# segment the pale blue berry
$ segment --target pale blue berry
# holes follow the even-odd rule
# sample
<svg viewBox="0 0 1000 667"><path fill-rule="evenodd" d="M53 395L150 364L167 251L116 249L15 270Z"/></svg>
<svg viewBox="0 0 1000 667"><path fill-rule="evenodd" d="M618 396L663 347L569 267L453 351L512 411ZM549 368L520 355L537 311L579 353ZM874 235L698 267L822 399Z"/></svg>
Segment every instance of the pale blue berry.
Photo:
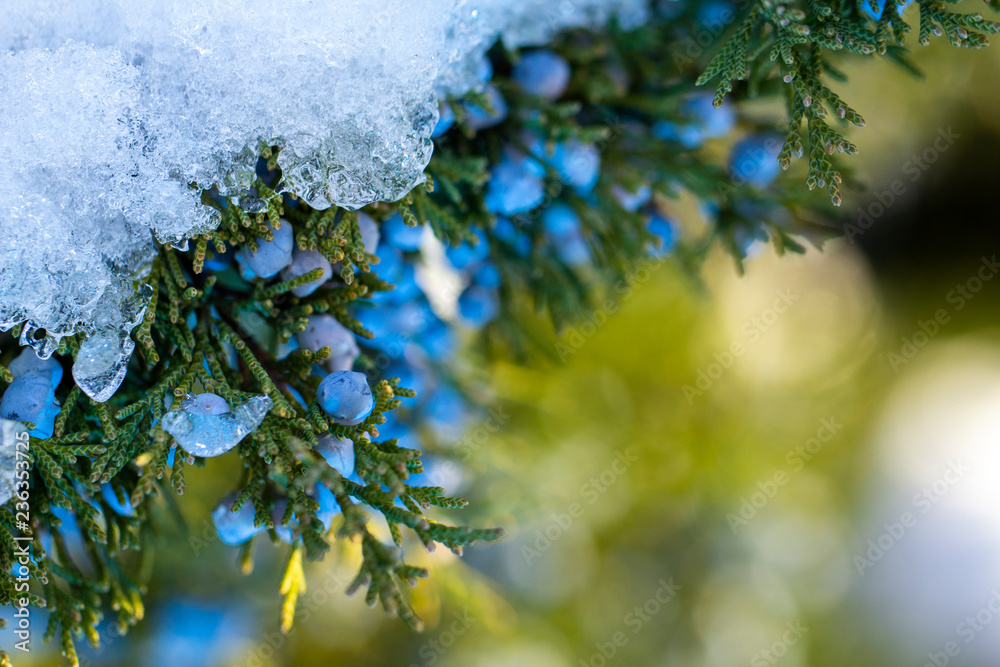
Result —
<svg viewBox="0 0 1000 667"><path fill-rule="evenodd" d="M656 256L663 256L670 253L675 248L677 235L675 225L668 219L656 213L650 215L647 221L647 229L657 238L652 253Z"/></svg>
<svg viewBox="0 0 1000 667"><path fill-rule="evenodd" d="M478 243L464 242L457 246L449 246L445 248L445 253L452 266L456 269L461 270L466 268L485 259L489 254L489 244L483 232L479 229L475 229L474 232L478 239Z"/></svg>
<svg viewBox="0 0 1000 667"><path fill-rule="evenodd" d="M478 61L476 65L476 78L482 83L488 83L493 76L493 65L488 55L484 54Z"/></svg>
<svg viewBox="0 0 1000 667"><path fill-rule="evenodd" d="M453 328L438 319L434 319L421 333L418 342L431 358L441 361L446 361L453 356L458 346Z"/></svg>
<svg viewBox="0 0 1000 667"><path fill-rule="evenodd" d="M110 483L101 484L101 492L104 500L113 511L122 516L126 516L130 517L135 515L135 511L131 504L127 494L124 499L124 503L119 500L116 492Z"/></svg>
<svg viewBox="0 0 1000 667"><path fill-rule="evenodd" d="M366 213L359 211L357 214L357 220L364 251L370 254L374 254L379 244L380 238L379 227L373 218Z"/></svg>
<svg viewBox="0 0 1000 667"><path fill-rule="evenodd" d="M569 83L571 72L570 64L559 55L547 49L541 49L525 54L513 68L512 79L524 92L551 100L555 100L564 93Z"/></svg>
<svg viewBox="0 0 1000 667"><path fill-rule="evenodd" d="M485 262L478 267L473 275L473 282L478 285L489 288L496 288L500 286L501 282L501 276L499 271L495 265L489 262Z"/></svg>
<svg viewBox="0 0 1000 667"><path fill-rule="evenodd" d="M541 217L547 233L551 236L556 237L560 237L578 233L580 229L580 220L573 208L562 202L555 202L544 210Z"/></svg>
<svg viewBox="0 0 1000 667"><path fill-rule="evenodd" d="M542 215L542 219L553 246L562 260L569 265L582 265L590 260L590 252L582 235L580 220L575 211L567 204L560 202L556 202L545 210Z"/></svg>
<svg viewBox="0 0 1000 667"><path fill-rule="evenodd" d="M631 192L622 186L616 184L611 187L611 191L612 195L623 209L629 213L633 213L646 204L651 199L651 190L648 184L641 184L635 192Z"/></svg>
<svg viewBox="0 0 1000 667"><path fill-rule="evenodd" d="M38 357L34 349L26 346L19 355L11 361L8 367L15 379L29 372L34 372L43 377L47 378L54 387L58 386L63 376L63 367L54 356L44 360Z"/></svg>
<svg viewBox="0 0 1000 667"><path fill-rule="evenodd" d="M476 285L472 285L462 292L458 301L458 308L460 316L469 325L477 328L481 328L496 318L499 311L499 305L496 290Z"/></svg>
<svg viewBox="0 0 1000 667"><path fill-rule="evenodd" d="M332 266L328 259L319 251L295 249L291 263L282 271L282 280L286 281L294 279L316 269L321 269L323 274L318 278L293 288L291 292L296 296L302 298L310 295L329 280L332 276L333 271Z"/></svg>
<svg viewBox="0 0 1000 667"><path fill-rule="evenodd" d="M350 439L339 437L329 434L325 434L319 438L316 448L317 453L321 454L330 466L335 469L344 477L348 477L354 472L355 460L354 444Z"/></svg>
<svg viewBox="0 0 1000 667"><path fill-rule="evenodd" d="M275 502L272 508L271 515L274 525L274 531L278 538L283 542L290 544L294 538L293 527L295 523L295 517L294 513L287 524L281 524L288 507L288 503L287 499L280 499Z"/></svg>
<svg viewBox="0 0 1000 667"><path fill-rule="evenodd" d="M328 487L321 483L315 485L317 486L313 495L319 506L316 511L316 515L322 524L325 530L329 530L332 524L333 518L340 513L341 509L334 494Z"/></svg>
<svg viewBox="0 0 1000 667"><path fill-rule="evenodd" d="M869 3L869 0L859 0L862 11L872 19L876 21L881 18L885 10L886 0L877 0L878 9L877 13L873 11ZM897 13L901 17L905 10L914 0L907 0L901 5L896 5Z"/></svg>
<svg viewBox="0 0 1000 667"><path fill-rule="evenodd" d="M323 410L338 424L347 425L359 424L370 415L374 407L374 401L371 390L364 374L351 371L338 371L330 374L323 379L317 390L317 399Z"/></svg>
<svg viewBox="0 0 1000 667"><path fill-rule="evenodd" d="M687 98L680 106L680 114L685 117L685 122L676 122L660 121L653 125L652 134L658 139L677 142L687 148L693 149L701 145L705 140L727 136L735 128L736 117L732 107L726 102L717 110L714 106L714 95L710 93L697 93Z"/></svg>
<svg viewBox="0 0 1000 667"><path fill-rule="evenodd" d="M499 90L494 85L487 85L484 91L488 96L492 107L492 112L488 112L470 103L464 103L463 106L466 112L466 123L474 130L482 130L498 125L506 119L508 112L508 108L505 100Z"/></svg>
<svg viewBox="0 0 1000 667"><path fill-rule="evenodd" d="M442 101L439 105L439 119L432 132L431 137L436 138L447 132L453 125L455 121L455 115L449 103Z"/></svg>
<svg viewBox="0 0 1000 667"><path fill-rule="evenodd" d="M49 379L32 371L28 371L13 381L8 387L0 400L0 418L16 421L35 423L36 429L28 433L32 436L43 439L51 437L54 427L54 421L59 409L54 409L54 388Z"/></svg>
<svg viewBox="0 0 1000 667"><path fill-rule="evenodd" d="M403 220L402 215L396 214L386 220L382 226L386 242L393 247L402 251L415 251L419 250L422 233L424 228L420 226L412 227L407 225Z"/></svg>
<svg viewBox="0 0 1000 667"><path fill-rule="evenodd" d="M746 183L756 188L761 189L768 187L778 176L782 171L777 159L784 141L776 135L765 134L746 137L733 146L729 159L729 172L733 181L738 184Z"/></svg>
<svg viewBox="0 0 1000 667"><path fill-rule="evenodd" d="M705 0L699 4L696 18L700 26L714 32L719 32L734 22L736 18L736 9L733 3L729 0Z"/></svg>
<svg viewBox="0 0 1000 667"><path fill-rule="evenodd" d="M350 370L355 360L360 355L355 334L345 327L333 316L326 314L313 314L308 317L306 329L296 334L296 339L303 348L314 352L325 346L329 346L331 353L325 364L330 371Z"/></svg>
<svg viewBox="0 0 1000 667"><path fill-rule="evenodd" d="M493 228L493 234L501 240L511 245L514 251L522 257L530 254L532 247L532 239L527 233L520 229L508 218L502 217L498 217Z"/></svg>
<svg viewBox="0 0 1000 667"><path fill-rule="evenodd" d="M263 525L255 527L255 511L253 503L250 499L246 500L237 512L231 511L236 497L230 493L215 509L212 514L213 523L219 538L224 544L233 546L243 544L265 529Z"/></svg>
<svg viewBox="0 0 1000 667"><path fill-rule="evenodd" d="M292 261L292 254L294 246L294 234L291 224L285 221L278 230L268 224L273 234L273 240L269 241L260 238L256 240L257 248L256 252L245 252L242 257L247 267L258 277L267 279L276 275Z"/></svg>
<svg viewBox="0 0 1000 667"><path fill-rule="evenodd" d="M593 189L598 179L600 171L600 154L594 144L584 143L572 139L557 145L550 162L559 174L562 181L580 193L586 193Z"/></svg>
<svg viewBox="0 0 1000 667"><path fill-rule="evenodd" d="M545 195L543 182L539 175L540 167L534 159L508 151L491 171L490 178L484 198L487 210L494 214L513 215L529 211L543 202Z"/></svg>

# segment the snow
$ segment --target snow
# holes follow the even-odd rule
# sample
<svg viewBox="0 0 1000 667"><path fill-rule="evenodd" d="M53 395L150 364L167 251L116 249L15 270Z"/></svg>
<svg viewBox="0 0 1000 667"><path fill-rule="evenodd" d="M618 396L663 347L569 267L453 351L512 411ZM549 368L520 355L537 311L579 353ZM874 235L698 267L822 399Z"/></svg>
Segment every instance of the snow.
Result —
<svg viewBox="0 0 1000 667"><path fill-rule="evenodd" d="M86 378L99 378L84 389L93 397L111 396L132 350L128 336L150 297L138 286L156 252L153 240L179 244L218 225L211 208L200 205L200 191L215 185L223 195L241 195L251 183L260 146L278 145L287 189L318 209L334 205L355 209L375 201L396 201L421 181L432 151L431 133L438 119L439 98L483 87L475 72L484 52L499 38L511 47L544 43L564 27L602 24L615 14L627 26L647 20L644 0L449 0L341 0L337 2L233 0L205 3L198 0L5 0L0 32L0 148L7 157L0 179L0 329L28 321L22 340L47 358L61 337L78 332L95 339Z"/></svg>

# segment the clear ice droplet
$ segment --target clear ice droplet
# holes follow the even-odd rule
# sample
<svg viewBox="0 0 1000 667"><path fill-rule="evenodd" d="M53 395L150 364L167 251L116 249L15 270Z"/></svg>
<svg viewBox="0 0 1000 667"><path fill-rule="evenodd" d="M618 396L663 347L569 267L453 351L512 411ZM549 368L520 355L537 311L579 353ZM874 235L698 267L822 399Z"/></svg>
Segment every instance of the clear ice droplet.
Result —
<svg viewBox="0 0 1000 667"><path fill-rule="evenodd" d="M244 194L239 197L238 204L241 209L247 213L252 214L261 212L267 209L267 204L260 198L251 194Z"/></svg>
<svg viewBox="0 0 1000 667"><path fill-rule="evenodd" d="M184 409L169 412L163 416L161 423L165 431L169 433L187 453L202 457L212 457L220 455L235 447L243 438L258 428L272 406L271 398L262 395L253 397L230 412L218 415L202 414L194 414Z"/></svg>
<svg viewBox="0 0 1000 667"><path fill-rule="evenodd" d="M73 378L82 391L97 402L106 402L117 390L125 377L129 360L134 349L134 343L128 335L123 336L117 331L106 331L90 337L81 345L72 369Z"/></svg>

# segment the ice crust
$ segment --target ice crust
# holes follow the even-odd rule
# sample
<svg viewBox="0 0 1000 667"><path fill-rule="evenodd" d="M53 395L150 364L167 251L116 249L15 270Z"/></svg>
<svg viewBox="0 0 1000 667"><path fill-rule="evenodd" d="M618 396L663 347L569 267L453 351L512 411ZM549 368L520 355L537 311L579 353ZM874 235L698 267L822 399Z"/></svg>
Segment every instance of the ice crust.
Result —
<svg viewBox="0 0 1000 667"><path fill-rule="evenodd" d="M214 185L223 194L241 195L250 185L261 145L278 145L287 189L320 209L334 204L354 209L375 201L396 201L421 181L432 151L431 133L438 119L438 100L483 86L475 73L483 54L499 37L510 47L543 44L562 28L602 24L615 14L626 27L646 21L645 0L339 0L335 2L246 0L205 3L199 0L0 0L0 150L7 156L0 177L0 330L27 321L21 340L48 357L61 337L78 331L93 339L89 364L74 376L88 394L101 400L115 391L132 350L127 334L141 317L150 293L140 285L155 254L154 239L179 244L218 225L210 208L200 204L200 192Z"/></svg>

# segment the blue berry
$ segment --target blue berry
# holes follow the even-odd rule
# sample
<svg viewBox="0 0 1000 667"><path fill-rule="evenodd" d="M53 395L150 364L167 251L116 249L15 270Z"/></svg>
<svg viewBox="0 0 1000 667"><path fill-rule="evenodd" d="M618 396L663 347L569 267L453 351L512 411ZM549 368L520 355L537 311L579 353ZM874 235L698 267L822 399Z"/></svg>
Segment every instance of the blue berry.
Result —
<svg viewBox="0 0 1000 667"><path fill-rule="evenodd" d="M376 336L370 339L366 343L395 358L402 355L407 344L424 331L434 316L425 300L394 303L392 307L378 307L361 309L355 314L363 326Z"/></svg>
<svg viewBox="0 0 1000 667"><path fill-rule="evenodd" d="M229 268L234 253L226 253L220 252L213 241L209 247L209 252L206 258L204 266L208 270L216 273L224 271Z"/></svg>
<svg viewBox="0 0 1000 667"><path fill-rule="evenodd" d="M57 359L53 357L43 360L37 356L35 350L26 346L19 355L11 361L8 367L15 379L29 372L34 372L48 379L53 387L57 387L63 376L63 368Z"/></svg>
<svg viewBox="0 0 1000 667"><path fill-rule="evenodd" d="M336 423L344 425L354 425L360 423L371 414L374 404L372 393L364 374L351 371L338 371L330 374L323 379L317 390L317 399L321 407Z"/></svg>
<svg viewBox="0 0 1000 667"><path fill-rule="evenodd" d="M589 192L596 185L600 171L600 156L596 147L592 144L586 144L573 139L557 145L551 160L553 166L559 174L562 181L582 194Z"/></svg>
<svg viewBox="0 0 1000 667"><path fill-rule="evenodd" d="M405 224L401 215L396 214L386 220L382 226L382 231L388 244L401 251L415 251L419 250L420 242L424 227L419 226L415 227L411 227Z"/></svg>
<svg viewBox="0 0 1000 667"><path fill-rule="evenodd" d="M453 329L436 317L422 332L417 342L427 353L430 357L438 361L446 361L452 356L457 348L457 343Z"/></svg>
<svg viewBox="0 0 1000 667"><path fill-rule="evenodd" d="M612 186L611 191L612 195L623 209L629 213L633 213L646 204L651 199L651 190L648 184L641 184L635 192L631 192L622 186L617 184Z"/></svg>
<svg viewBox="0 0 1000 667"><path fill-rule="evenodd" d="M685 147L691 149L698 147L707 139L723 137L729 134L735 126L735 114L731 106L725 103L717 110L714 106L714 95L710 93L699 93L691 96L680 105L680 110L689 122L675 123L660 121L653 125L652 134L658 139L678 142Z"/></svg>
<svg viewBox="0 0 1000 667"><path fill-rule="evenodd" d="M360 353L354 333L345 327L333 316L326 314L313 314L308 317L306 329L296 334L296 339L303 349L307 349L314 352L325 346L330 346L330 356L325 364L330 371L338 371L349 370Z"/></svg>
<svg viewBox="0 0 1000 667"><path fill-rule="evenodd" d="M60 411L60 405L54 400L47 405L36 424L36 428L28 432L30 436L42 439L51 438L54 432L55 420Z"/></svg>
<svg viewBox="0 0 1000 667"><path fill-rule="evenodd" d="M255 509L252 501L248 498L237 512L233 512L232 508L236 498L235 494L229 494L215 509L212 513L213 523L220 541L225 544L233 546L243 544L265 529L263 525L255 527Z"/></svg>
<svg viewBox="0 0 1000 667"><path fill-rule="evenodd" d="M276 501L272 507L271 514L274 525L274 531L280 541L290 544L294 540L293 526L296 524L294 512L288 523L282 524L288 505L287 499L281 499Z"/></svg>
<svg viewBox="0 0 1000 667"><path fill-rule="evenodd" d="M429 372L425 367L416 365L405 361L399 361L391 364L382 372L382 378L399 378L399 386L417 391L418 396L422 396L428 383ZM383 426L379 426L380 434Z"/></svg>
<svg viewBox="0 0 1000 667"><path fill-rule="evenodd" d="M475 245L465 242L457 246L449 246L445 248L445 253L450 263L455 269L462 270L487 258L489 254L489 245L484 233L479 229L475 229L474 232L479 240Z"/></svg>
<svg viewBox="0 0 1000 667"><path fill-rule="evenodd" d="M701 26L709 29L714 32L718 32L723 28L730 25L736 18L735 8L733 4L730 0L703 0L698 6L696 19Z"/></svg>
<svg viewBox="0 0 1000 667"><path fill-rule="evenodd" d="M657 139L664 141L674 141L689 149L697 148L703 142L703 135L700 129L696 125L686 124L682 124L666 121L658 121L652 126L651 131L652 135Z"/></svg>
<svg viewBox="0 0 1000 667"><path fill-rule="evenodd" d="M877 0L878 9L877 13L872 10L868 0L859 0L862 11L871 18L876 21L881 18L885 10L886 0ZM911 4L913 0L908 0L902 5L896 5L898 15L902 16L906 8Z"/></svg>
<svg viewBox="0 0 1000 667"><path fill-rule="evenodd" d="M580 227L580 219L572 207L562 202L555 202L544 210L541 217L547 233L551 236L556 237L560 237L579 233Z"/></svg>
<svg viewBox="0 0 1000 667"><path fill-rule="evenodd" d="M503 217L498 217L493 228L493 234L501 240L511 245L516 253L523 257L530 254L532 247L532 241L529 235L515 226L515 225L510 219Z"/></svg>
<svg viewBox="0 0 1000 667"><path fill-rule="evenodd" d="M456 440L461 437L465 429L469 416L468 406L462 395L449 386L441 386L430 395L423 408L423 415L427 425L436 436L445 441Z"/></svg>
<svg viewBox="0 0 1000 667"><path fill-rule="evenodd" d="M282 280L286 281L296 278L316 269L322 269L322 275L316 279L294 288L290 291L296 296L302 298L310 295L329 280L332 276L332 266L328 259L319 251L295 249L291 263L282 271Z"/></svg>
<svg viewBox="0 0 1000 667"><path fill-rule="evenodd" d="M415 280L415 271L413 265L406 260L396 248L382 243L378 249L379 264L373 265L373 271L382 279L393 284L395 289L384 292L377 292L371 296L372 300L378 303L392 304L405 302L420 297L421 291Z"/></svg>
<svg viewBox="0 0 1000 667"><path fill-rule="evenodd" d="M0 418L16 421L34 423L36 427L29 435L43 439L51 437L54 429L54 420L59 411L54 402L54 388L49 379L32 371L28 371L16 379L10 384L0 400Z"/></svg>
<svg viewBox="0 0 1000 667"><path fill-rule="evenodd" d="M489 262L485 262L478 267L473 275L473 282L480 286L490 288L496 288L500 286L501 282L501 276L499 271L493 263Z"/></svg>
<svg viewBox="0 0 1000 667"><path fill-rule="evenodd" d="M647 227L650 232L658 238L658 244L653 249L652 253L656 256L662 256L670 253L674 248L676 244L676 233L674 224L668 219L658 214L653 213L647 220Z"/></svg>
<svg viewBox="0 0 1000 667"><path fill-rule="evenodd" d="M442 101L439 105L439 118L432 132L431 137L436 138L447 132L453 125L455 121L455 115L449 103Z"/></svg>
<svg viewBox="0 0 1000 667"><path fill-rule="evenodd" d="M546 209L542 215L542 221L557 253L568 265L580 265L590 261L590 252L582 235L579 217L571 207L564 203L557 202Z"/></svg>
<svg viewBox="0 0 1000 667"><path fill-rule="evenodd" d="M463 320L473 327L481 328L496 318L499 311L499 305L497 295L495 290L476 285L472 285L462 292L458 301L458 310Z"/></svg>
<svg viewBox="0 0 1000 667"><path fill-rule="evenodd" d="M734 110L726 101L717 109L714 105L714 93L701 93L693 95L681 105L681 109L686 115L696 121L700 128L704 138L709 139L727 136L735 128L736 116Z"/></svg>
<svg viewBox="0 0 1000 667"><path fill-rule="evenodd" d="M559 55L547 49L540 49L529 53L523 56L513 69L512 78L520 87L526 93L551 100L559 98L565 91L570 80L571 70L569 63Z"/></svg>
<svg viewBox="0 0 1000 667"><path fill-rule="evenodd" d="M667 20L678 18L684 11L686 3L685 0L657 0L656 4L656 8L660 16Z"/></svg>
<svg viewBox="0 0 1000 667"><path fill-rule="evenodd" d="M333 492L326 486L322 483L318 483L313 495L319 506L316 511L316 515L322 524L325 530L329 530L332 524L333 518L341 512L340 507Z"/></svg>
<svg viewBox="0 0 1000 667"><path fill-rule="evenodd" d="M245 248L240 248L234 255L239 273L240 277L245 281L249 282L255 279L257 276L247 263L247 258L249 251Z"/></svg>
<svg viewBox="0 0 1000 667"><path fill-rule="evenodd" d="M470 128L476 131L496 126L506 119L508 112L508 108L505 100L497 88L492 85L487 85L484 91L490 100L493 111L488 112L470 103L464 103L463 106L466 112L466 121Z"/></svg>
<svg viewBox="0 0 1000 667"><path fill-rule="evenodd" d="M746 183L756 188L763 189L770 185L782 171L777 159L784 141L775 135L765 134L746 137L733 146L729 159L729 172L733 181L738 184Z"/></svg>
<svg viewBox="0 0 1000 667"><path fill-rule="evenodd" d="M477 79L484 84L488 83L493 78L493 65L488 55L485 54L477 61L475 74Z"/></svg>
<svg viewBox="0 0 1000 667"><path fill-rule="evenodd" d="M292 254L294 246L294 235L291 224L285 221L278 230L268 225L273 233L273 240L269 241L257 238L257 252L245 252L242 256L245 263L255 276L266 279L276 275L292 261Z"/></svg>
<svg viewBox="0 0 1000 667"><path fill-rule="evenodd" d="M512 215L529 211L542 203L545 197L544 184L538 173L540 166L535 160L508 151L492 169L484 200L488 211L495 214Z"/></svg>
<svg viewBox="0 0 1000 667"><path fill-rule="evenodd" d="M325 434L319 438L316 448L317 453L321 454L330 466L335 469L344 477L348 477L354 472L355 460L354 444L350 439L339 437L329 434Z"/></svg>
<svg viewBox="0 0 1000 667"><path fill-rule="evenodd" d="M380 241L380 234L378 225L373 218L366 213L359 211L357 214L357 221L362 242L365 252L371 254L375 253Z"/></svg>
<svg viewBox="0 0 1000 667"><path fill-rule="evenodd" d="M580 266L589 262L591 258L590 250L584 238L580 233L578 233L553 239L553 245L558 255L567 265L574 266Z"/></svg>
<svg viewBox="0 0 1000 667"><path fill-rule="evenodd" d="M101 492L104 500L112 510L121 516L126 516L130 517L135 515L135 511L130 502L128 496L125 496L124 504L119 500L116 492L109 482L101 485Z"/></svg>

